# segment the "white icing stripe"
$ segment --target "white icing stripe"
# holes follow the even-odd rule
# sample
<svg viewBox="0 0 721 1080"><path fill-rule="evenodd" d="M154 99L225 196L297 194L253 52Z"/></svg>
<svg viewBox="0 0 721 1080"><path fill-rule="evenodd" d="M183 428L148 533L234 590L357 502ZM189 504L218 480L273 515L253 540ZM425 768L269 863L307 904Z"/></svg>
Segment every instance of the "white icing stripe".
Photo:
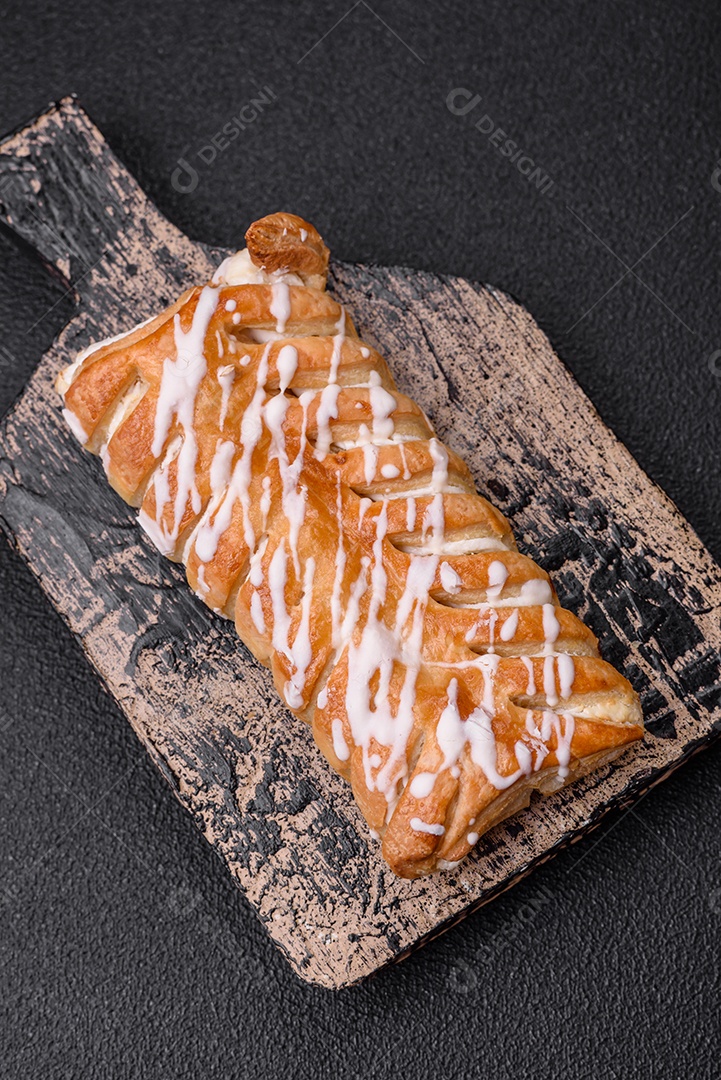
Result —
<svg viewBox="0 0 721 1080"><path fill-rule="evenodd" d="M285 330L287 322L291 314L291 303L289 286L284 282L277 282L272 285L272 297L270 307L270 312L276 320L276 333L283 334Z"/></svg>
<svg viewBox="0 0 721 1080"><path fill-rule="evenodd" d="M515 608L509 617L507 617L502 626L499 635L502 641L507 642L512 641L517 631L519 618L519 613L518 608Z"/></svg>
<svg viewBox="0 0 721 1080"><path fill-rule="evenodd" d="M159 498L160 487L156 471L155 485L157 510L155 526L164 539L164 548L174 550L181 522L189 501L196 515L201 511L200 498L196 484L197 443L194 425L195 404L198 391L207 370L204 346L209 323L216 309L218 296L217 289L206 286L200 293L190 328L187 332L182 331L179 313L174 316L175 359L164 358L155 416L154 435L151 450L156 459L161 457L173 424L177 422L180 428L180 439L176 457L176 494L173 506L173 522L169 529L164 521L163 514L170 495L166 480L164 496Z"/></svg>
<svg viewBox="0 0 721 1080"><path fill-rule="evenodd" d="M219 418L219 427L222 432L224 426L228 408L231 393L235 379L235 368L232 364L217 368L217 379L221 389L221 404Z"/></svg>
<svg viewBox="0 0 721 1080"><path fill-rule="evenodd" d="M335 328L327 382L320 393L320 399L316 416L317 432L315 452L316 459L323 460L329 452L331 444L331 435L330 420L338 418L338 400L341 388L338 382L338 375L343 345L345 341L345 326L346 320L345 311L341 306L341 312ZM308 394L316 391L307 391Z"/></svg>
<svg viewBox="0 0 721 1080"><path fill-rule="evenodd" d="M562 713L562 717L551 711L544 711L540 732L540 737L544 744L548 744L553 733L556 737L557 744L555 752L558 762L558 774L560 778L564 779L568 776L571 753L571 744L575 728L574 716L567 712Z"/></svg>
<svg viewBox="0 0 721 1080"><path fill-rule="evenodd" d="M279 376L279 388L281 393L285 393L291 384L298 367L298 353L296 348L291 345L285 345L279 351L276 360L276 365Z"/></svg>
<svg viewBox="0 0 721 1080"><path fill-rule="evenodd" d="M560 625L556 616L553 603L544 603L542 606L542 618L545 643L548 648L554 644L558 637L560 632Z"/></svg>
<svg viewBox="0 0 721 1080"><path fill-rule="evenodd" d="M550 708L554 708L558 703L558 697L556 687L555 657L552 655L546 655L544 659L543 670L544 693L547 702Z"/></svg>
<svg viewBox="0 0 721 1080"><path fill-rule="evenodd" d="M396 408L397 404L396 398L382 387L379 372L373 371L370 378L369 398L372 412L372 436L374 442L382 439L391 440L394 433L395 425L391 415Z"/></svg>
<svg viewBox="0 0 721 1080"><path fill-rule="evenodd" d="M440 568L440 578L443 589L448 593L452 595L458 593L461 588L461 579L455 570L446 562L442 562Z"/></svg>
<svg viewBox="0 0 721 1080"><path fill-rule="evenodd" d="M381 475L386 479L390 480L395 479L400 475L400 471L397 466L388 463L381 466Z"/></svg>
<svg viewBox="0 0 721 1080"><path fill-rule="evenodd" d="M198 532L195 544L196 553L202 562L208 562L214 557L221 537L230 525L235 505L239 502L242 508L245 541L250 551L254 550L255 534L250 517L250 489L252 477L252 458L263 431L262 414L266 396L265 385L268 369L268 357L270 345L265 348L258 366L256 388L252 399L243 413L240 432L241 450L236 460L226 492L213 518L208 518Z"/></svg>
<svg viewBox="0 0 721 1080"><path fill-rule="evenodd" d="M498 599L508 578L508 572L504 564L498 560L494 560L489 566L488 573L488 586L487 593L489 601Z"/></svg>
<svg viewBox="0 0 721 1080"><path fill-rule="evenodd" d="M557 656L557 663L560 691L560 695L563 700L567 699L571 696L573 684L575 676L575 667L573 659L569 654L561 654Z"/></svg>
<svg viewBox="0 0 721 1080"><path fill-rule="evenodd" d="M528 682L526 692L527 696L531 697L535 695L536 691L534 672L534 666L532 660L527 656L521 656L521 660L526 668L528 675Z"/></svg>
<svg viewBox="0 0 721 1080"><path fill-rule="evenodd" d="M439 836L445 835L445 827L441 824L428 823L417 817L410 818L410 826L414 831Z"/></svg>
<svg viewBox="0 0 721 1080"><path fill-rule="evenodd" d="M412 796L418 799L424 799L430 795L435 785L438 774L433 772L421 772L414 777L410 785L410 792Z"/></svg>
<svg viewBox="0 0 721 1080"><path fill-rule="evenodd" d="M406 772L406 746L414 721L415 684L422 660L421 651L424 614L429 592L437 567L437 558L413 560L409 567L403 591L397 606L393 632L389 633L382 616L386 599L387 579L383 555L383 548L387 527L386 510L384 506L375 519L376 534L370 571L370 601L367 616L359 637L349 641L347 646L348 672L345 703L354 744L361 747L367 787L385 794L390 810ZM390 751L380 769L373 775L370 757L373 744L384 746ZM390 693L391 681L396 670L403 674L397 707L394 711Z"/></svg>

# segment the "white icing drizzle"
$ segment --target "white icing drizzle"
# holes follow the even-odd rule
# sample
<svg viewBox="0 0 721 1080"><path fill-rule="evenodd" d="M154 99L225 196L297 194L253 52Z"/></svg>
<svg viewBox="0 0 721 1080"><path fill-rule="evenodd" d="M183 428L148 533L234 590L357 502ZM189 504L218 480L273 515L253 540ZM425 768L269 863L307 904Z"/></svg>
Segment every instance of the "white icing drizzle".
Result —
<svg viewBox="0 0 721 1080"><path fill-rule="evenodd" d="M345 327L346 317L344 308L341 308L341 313L335 328L327 382L321 392L316 418L318 432L316 440L315 455L316 459L323 460L328 454L331 444L331 437L330 420L338 418L338 399L341 388L338 384L338 374L342 350L345 339Z"/></svg>
<svg viewBox="0 0 721 1080"><path fill-rule="evenodd" d="M337 650L339 644L338 637L339 628L341 624L342 614L341 592L347 562L343 524L342 503L342 495L339 475L336 481L336 499L335 512L338 529L338 541L336 547L334 581L330 601L333 648Z"/></svg>
<svg viewBox="0 0 721 1080"><path fill-rule="evenodd" d="M224 492L230 479L233 459L235 455L235 444L218 438L214 455L211 463L209 476L212 495L216 496Z"/></svg>
<svg viewBox="0 0 721 1080"><path fill-rule="evenodd" d="M261 598L258 592L254 591L251 596L251 605L250 607L251 617L256 628L260 634L265 634L266 627Z"/></svg>
<svg viewBox="0 0 721 1080"><path fill-rule="evenodd" d="M270 307L270 312L276 320L276 333L284 334L287 322L291 314L290 288L285 282L277 282L272 285L272 297Z"/></svg>
<svg viewBox="0 0 721 1080"><path fill-rule="evenodd" d="M574 716L569 712L565 712L560 716L554 712L544 710L540 732L540 737L543 743L547 745L553 732L555 732L557 742L556 753L558 764L558 772L559 778L564 779L568 776L571 753L571 745L575 727Z"/></svg>
<svg viewBox="0 0 721 1080"><path fill-rule="evenodd" d="M330 449L331 443L331 435L330 420L338 418L338 399L341 388L338 384L330 383L323 388L320 397L316 417L318 432L316 440L315 457L319 460L325 459Z"/></svg>
<svg viewBox="0 0 721 1080"><path fill-rule="evenodd" d="M488 653L493 654L495 651L494 642L495 644L495 628L498 617L497 612L491 608L488 613L488 645L487 649Z"/></svg>
<svg viewBox="0 0 721 1080"><path fill-rule="evenodd" d="M406 774L406 746L413 724L416 679L420 668L423 622L429 591L435 576L438 561L436 557L413 559L409 565L403 592L397 605L394 628L390 632L383 619L383 609L386 602L387 578L383 556L383 549L387 528L387 513L384 505L375 520L376 533L370 570L370 600L367 616L358 639L350 640L347 645L348 671L345 704L354 744L361 747L367 787L384 793L390 809L396 798L398 786ZM368 758L375 743L390 750L382 768L373 776ZM395 713L390 688L397 664L402 669L402 684Z"/></svg>
<svg viewBox="0 0 721 1080"><path fill-rule="evenodd" d="M158 472L163 473L163 465L154 475L156 506L155 528L151 537L156 543L159 536L162 540L160 549L166 553L174 551L181 522L189 501L195 514L201 511L200 497L196 484L197 442L194 427L195 402L199 388L207 370L204 348L205 339L210 321L216 309L218 295L217 289L207 286L201 290L189 330L185 332L181 327L179 313L174 318L175 359L164 358L155 416L154 433L151 451L157 459L162 455L173 423L177 422L180 428L179 442L174 460L176 467L176 492L173 508L172 524L168 527L164 519L164 511L170 497L167 479L161 484ZM138 516L147 532L147 513Z"/></svg>
<svg viewBox="0 0 721 1080"><path fill-rule="evenodd" d="M276 363L279 376L279 387L281 393L285 393L290 385L297 370L298 364L298 353L296 348L291 345L284 345L279 351L277 356Z"/></svg>
<svg viewBox="0 0 721 1080"><path fill-rule="evenodd" d="M431 772L420 772L414 777L410 785L410 793L414 798L423 799L427 797L431 794L437 778L437 773Z"/></svg>
<svg viewBox="0 0 721 1080"><path fill-rule="evenodd" d="M550 585L548 581L544 579L531 579L521 585L521 594L522 602L521 606L538 606L552 601L552 593Z"/></svg>
<svg viewBox="0 0 721 1080"><path fill-rule="evenodd" d="M533 661L527 656L523 654L520 658L526 668L528 675L528 682L526 692L527 696L531 697L535 695L536 691Z"/></svg>
<svg viewBox="0 0 721 1080"><path fill-rule="evenodd" d="M558 703L558 697L556 687L556 680L555 657L552 655L547 655L544 659L543 671L544 693L548 704L550 708L554 708Z"/></svg>
<svg viewBox="0 0 721 1080"><path fill-rule="evenodd" d="M377 371L371 371L369 379L369 398L372 414L372 437L374 441L385 440L391 440L394 434L395 424L391 415L397 406L396 398L381 385L381 377Z"/></svg>
<svg viewBox="0 0 721 1080"><path fill-rule="evenodd" d="M575 665L572 656L565 654L561 654L557 656L557 665L560 691L560 695L563 700L567 700L571 696L573 684L575 676Z"/></svg>
<svg viewBox="0 0 721 1080"><path fill-rule="evenodd" d="M504 564L501 561L495 560L490 563L488 570L488 585L487 594L489 601L496 600L499 598L508 577L508 572Z"/></svg>
<svg viewBox="0 0 721 1080"><path fill-rule="evenodd" d="M449 684L447 695L447 704L438 722L436 737L439 747L444 755L443 769L450 767L458 762L467 746L472 760L481 769L488 780L499 791L512 785L521 776L521 768L506 777L498 773L496 743L491 721L496 712L492 685L499 658L486 655L483 670L485 688L482 702L464 721L460 715L457 702L458 682L454 677Z"/></svg>
<svg viewBox="0 0 721 1080"><path fill-rule="evenodd" d="M462 584L460 577L450 564L446 562L442 562L440 566L440 576L441 584L446 593L453 595L460 592Z"/></svg>
<svg viewBox="0 0 721 1080"><path fill-rule="evenodd" d="M196 553L202 562L208 562L214 557L221 537L230 524L235 503L240 502L243 515L245 542L252 553L255 545L255 534L250 517L250 504L249 493L252 477L252 457L262 435L263 425L262 420L264 403L266 396L265 386L268 369L268 355L270 346L266 346L258 366L256 386L254 394L243 415L241 422L241 451L236 460L228 487L223 498L212 517L207 514L197 534L195 544Z"/></svg>
<svg viewBox="0 0 721 1080"><path fill-rule="evenodd" d="M235 378L235 368L232 364L217 368L217 379L222 393L219 417L219 428L222 430L224 426L231 393Z"/></svg>
<svg viewBox="0 0 721 1080"><path fill-rule="evenodd" d="M251 617L257 630L261 634L266 634L266 625L259 590L264 580L262 562L267 546L267 538L264 538L250 558L249 580L254 589L251 598Z"/></svg>
<svg viewBox="0 0 721 1080"><path fill-rule="evenodd" d="M438 493L433 498L424 512L422 527L423 553L434 554L445 554L445 514L444 503L442 494ZM420 554L418 548L414 548L414 553ZM427 540L430 533L430 541Z"/></svg>
<svg viewBox="0 0 721 1080"><path fill-rule="evenodd" d="M519 618L519 612L517 607L505 620L500 630L499 635L500 639L505 642L512 641L517 631Z"/></svg>
<svg viewBox="0 0 721 1080"><path fill-rule="evenodd" d="M260 502L261 520L263 531L267 526L268 517L270 509L272 496L271 487L271 482L270 477L266 475L263 479L262 484L262 493Z"/></svg>
<svg viewBox="0 0 721 1080"><path fill-rule="evenodd" d="M551 603L544 603L542 606L542 619L545 643L548 651L558 638L560 631L560 625L555 613L555 606Z"/></svg>
<svg viewBox="0 0 721 1080"><path fill-rule="evenodd" d="M364 477L366 484L371 485L376 477L377 464L379 449L376 445L370 442L366 442L363 446L364 466Z"/></svg>
<svg viewBox="0 0 721 1080"><path fill-rule="evenodd" d="M410 818L410 826L414 831L438 836L442 836L445 832L445 828L442 824L434 823L428 823L417 817Z"/></svg>

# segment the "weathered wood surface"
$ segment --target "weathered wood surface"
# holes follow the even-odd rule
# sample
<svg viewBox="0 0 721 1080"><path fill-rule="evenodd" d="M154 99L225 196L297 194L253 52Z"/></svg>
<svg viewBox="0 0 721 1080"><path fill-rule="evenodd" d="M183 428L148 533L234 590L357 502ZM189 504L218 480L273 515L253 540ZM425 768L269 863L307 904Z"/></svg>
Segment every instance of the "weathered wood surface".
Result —
<svg viewBox="0 0 721 1080"><path fill-rule="evenodd" d="M511 519L521 547L552 573L562 601L593 626L605 657L622 669L642 695L648 738L605 769L530 808L483 838L476 852L455 871L417 882L396 880L384 866L346 787L317 754L309 732L280 705L268 674L252 660L229 624L213 616L189 591L179 570L156 553L135 523L133 514L108 487L97 460L82 452L62 420L53 386L54 375L82 347L153 314L186 286L204 278L221 254L191 242L161 217L74 102L66 100L0 146L0 213L74 287L79 309L38 368L0 434L0 521L83 646L172 788L224 860L272 936L302 978L333 988L356 982L481 905L594 824L609 808L627 804L717 734L721 700L720 653L721 571L680 514L607 429L526 311L502 292L462 280L395 268L334 264L331 286L367 337L388 357L400 387L421 402L444 439L465 457L480 487Z"/></svg>

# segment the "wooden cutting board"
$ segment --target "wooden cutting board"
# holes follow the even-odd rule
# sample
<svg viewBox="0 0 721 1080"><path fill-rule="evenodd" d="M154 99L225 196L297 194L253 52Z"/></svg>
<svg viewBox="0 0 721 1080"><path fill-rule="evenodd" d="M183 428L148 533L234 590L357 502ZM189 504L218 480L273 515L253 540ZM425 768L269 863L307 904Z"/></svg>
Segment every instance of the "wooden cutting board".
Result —
<svg viewBox="0 0 721 1080"><path fill-rule="evenodd" d="M319 757L308 730L279 703L268 673L252 659L229 624L214 616L191 594L179 569L160 557L135 523L133 512L109 489L97 459L84 454L62 420L53 384L56 373L86 344L126 329L164 307L183 289L205 278L224 253L192 242L162 217L75 102L68 98L0 145L0 214L65 279L77 300L77 313L46 355L0 431L0 522L82 645L173 790L226 864L272 937L301 978L330 988L351 985L481 906L597 823L608 810L629 804L696 750L711 743L721 726L721 572L683 517L608 430L525 309L491 286L404 269L333 263L331 287L367 338L388 358L400 387L424 407L442 438L466 459L482 492L509 516L521 548L552 573L562 602L586 620L599 637L604 657L623 670L642 696L648 731L646 742L573 787L533 805L483 838L475 853L455 871L417 882L398 880L386 869L346 786Z"/></svg>

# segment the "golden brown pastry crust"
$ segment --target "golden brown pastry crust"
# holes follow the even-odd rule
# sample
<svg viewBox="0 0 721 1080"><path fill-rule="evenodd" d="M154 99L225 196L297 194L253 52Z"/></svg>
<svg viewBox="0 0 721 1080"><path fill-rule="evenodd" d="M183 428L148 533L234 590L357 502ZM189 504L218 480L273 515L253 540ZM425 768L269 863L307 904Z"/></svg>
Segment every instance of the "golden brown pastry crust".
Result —
<svg viewBox="0 0 721 1080"><path fill-rule="evenodd" d="M346 778L371 829L383 838L383 855L397 875L417 877L465 857L483 831L528 802L531 790L554 791L619 752L644 732L638 699L627 681L599 657L595 637L574 615L560 608L546 573L516 549L507 520L478 494L465 463L437 439L420 407L397 391L383 357L360 339L347 313L324 291L329 252L313 226L291 215L276 213L247 230L246 279L232 284L236 263L223 264L211 283L189 290L168 310L128 335L84 353L59 381L68 420L88 450L101 455L110 482L124 499L140 509L139 520L161 551L185 564L190 586L216 611L235 619L239 634L259 660L271 668L278 691L290 708L312 725L316 742L333 767Z"/></svg>

